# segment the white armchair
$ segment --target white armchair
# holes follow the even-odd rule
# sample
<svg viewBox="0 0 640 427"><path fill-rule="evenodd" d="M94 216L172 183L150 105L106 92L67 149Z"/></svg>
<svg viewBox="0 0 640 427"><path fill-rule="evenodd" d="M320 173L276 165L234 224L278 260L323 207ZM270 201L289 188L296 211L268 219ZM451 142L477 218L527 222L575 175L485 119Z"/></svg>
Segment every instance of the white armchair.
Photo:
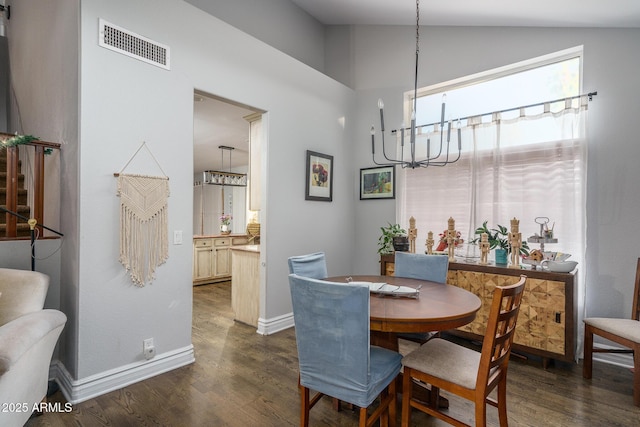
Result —
<svg viewBox="0 0 640 427"><path fill-rule="evenodd" d="M48 288L49 279L46 275L35 272L0 268L0 404L8 406L6 411L0 411L0 425L8 427L22 427L30 416L34 407L46 398L50 362L55 346L66 321L66 316L58 310L43 310L44 302Z"/></svg>

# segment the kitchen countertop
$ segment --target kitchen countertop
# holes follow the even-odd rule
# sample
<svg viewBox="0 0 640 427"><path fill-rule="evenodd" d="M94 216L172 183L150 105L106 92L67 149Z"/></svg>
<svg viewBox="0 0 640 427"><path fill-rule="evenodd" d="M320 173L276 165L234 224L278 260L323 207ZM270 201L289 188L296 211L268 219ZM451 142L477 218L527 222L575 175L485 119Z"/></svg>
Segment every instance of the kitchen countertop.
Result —
<svg viewBox="0 0 640 427"><path fill-rule="evenodd" d="M215 238L232 237L243 237L248 236L244 233L232 233L230 234L221 234L201 235L194 235L193 238L194 239Z"/></svg>
<svg viewBox="0 0 640 427"><path fill-rule="evenodd" d="M247 252L260 253L260 246L258 245L242 245L238 246L235 246L231 247L231 250L236 251L242 251Z"/></svg>

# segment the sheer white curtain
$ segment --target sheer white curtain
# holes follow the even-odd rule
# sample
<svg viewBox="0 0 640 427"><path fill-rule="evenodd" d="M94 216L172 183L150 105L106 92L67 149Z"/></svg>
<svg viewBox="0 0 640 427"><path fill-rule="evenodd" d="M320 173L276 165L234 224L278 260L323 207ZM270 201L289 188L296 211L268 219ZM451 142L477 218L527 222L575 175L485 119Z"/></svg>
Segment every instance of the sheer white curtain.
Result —
<svg viewBox="0 0 640 427"><path fill-rule="evenodd" d="M515 217L520 220L520 230L524 240L540 231L535 217L548 217L558 243L545 245L545 250L571 253L571 259L584 266L586 238L586 172L587 160L586 131L587 97L580 97L563 103L558 111L553 111L547 103L540 113L529 115L522 108L518 117L505 119L498 113L493 114L489 123L483 123L480 117L469 119L462 131L463 151L461 159L456 163L441 167L398 170L398 186L397 221L407 228L410 216L415 217L418 230L417 251L423 251L428 231L433 231L434 239L447 228L447 220L451 216L466 242L474 238L474 230L486 220L491 229L498 224L510 227L510 220ZM584 268L578 275L576 294L578 302L578 326L582 323L584 307ZM423 140L439 141L439 133L434 132L418 137ZM578 354L582 348L582 335L578 340ZM538 248L538 244L531 243L529 247Z"/></svg>

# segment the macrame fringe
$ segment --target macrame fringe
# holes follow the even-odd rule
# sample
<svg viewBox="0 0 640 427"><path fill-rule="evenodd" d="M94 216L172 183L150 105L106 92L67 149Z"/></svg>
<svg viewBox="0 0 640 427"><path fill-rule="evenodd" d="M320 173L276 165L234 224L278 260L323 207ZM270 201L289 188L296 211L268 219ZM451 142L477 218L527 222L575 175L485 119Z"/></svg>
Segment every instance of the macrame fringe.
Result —
<svg viewBox="0 0 640 427"><path fill-rule="evenodd" d="M168 215L167 198L169 194L167 178L163 178L134 175L119 175L118 180L118 194L121 198L120 227L120 253L119 260L128 271L134 284L141 287L155 279L155 269L168 259Z"/></svg>

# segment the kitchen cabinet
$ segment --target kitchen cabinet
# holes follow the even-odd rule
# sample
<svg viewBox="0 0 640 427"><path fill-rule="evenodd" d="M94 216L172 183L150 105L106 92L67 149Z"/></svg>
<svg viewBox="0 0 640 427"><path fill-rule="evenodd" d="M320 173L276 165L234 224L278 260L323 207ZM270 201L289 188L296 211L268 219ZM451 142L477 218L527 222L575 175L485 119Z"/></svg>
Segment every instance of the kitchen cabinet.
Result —
<svg viewBox="0 0 640 427"><path fill-rule="evenodd" d="M248 242L248 236L244 235L214 235L212 236L194 236L193 243L194 248L193 263L193 281L194 285L227 281L231 279L232 271L232 261L230 249L234 246L246 245Z"/></svg>
<svg viewBox="0 0 640 427"><path fill-rule="evenodd" d="M201 239L194 239L194 254L193 277L193 282L205 281L213 277L213 273L212 268L213 264L212 259L212 239L208 238L203 238Z"/></svg>
<svg viewBox="0 0 640 427"><path fill-rule="evenodd" d="M474 340L481 340L484 334L493 292L496 286L502 286L515 283L521 274L528 276L516 328L513 351L542 357L545 366L550 359L574 361L576 353L576 317L577 303L575 287L576 273L558 273L540 270L516 269L491 265L484 266L457 262L450 262L447 283L467 290L477 295L482 300L482 306L473 322L448 333ZM394 255L381 255L381 275L394 275Z"/></svg>

